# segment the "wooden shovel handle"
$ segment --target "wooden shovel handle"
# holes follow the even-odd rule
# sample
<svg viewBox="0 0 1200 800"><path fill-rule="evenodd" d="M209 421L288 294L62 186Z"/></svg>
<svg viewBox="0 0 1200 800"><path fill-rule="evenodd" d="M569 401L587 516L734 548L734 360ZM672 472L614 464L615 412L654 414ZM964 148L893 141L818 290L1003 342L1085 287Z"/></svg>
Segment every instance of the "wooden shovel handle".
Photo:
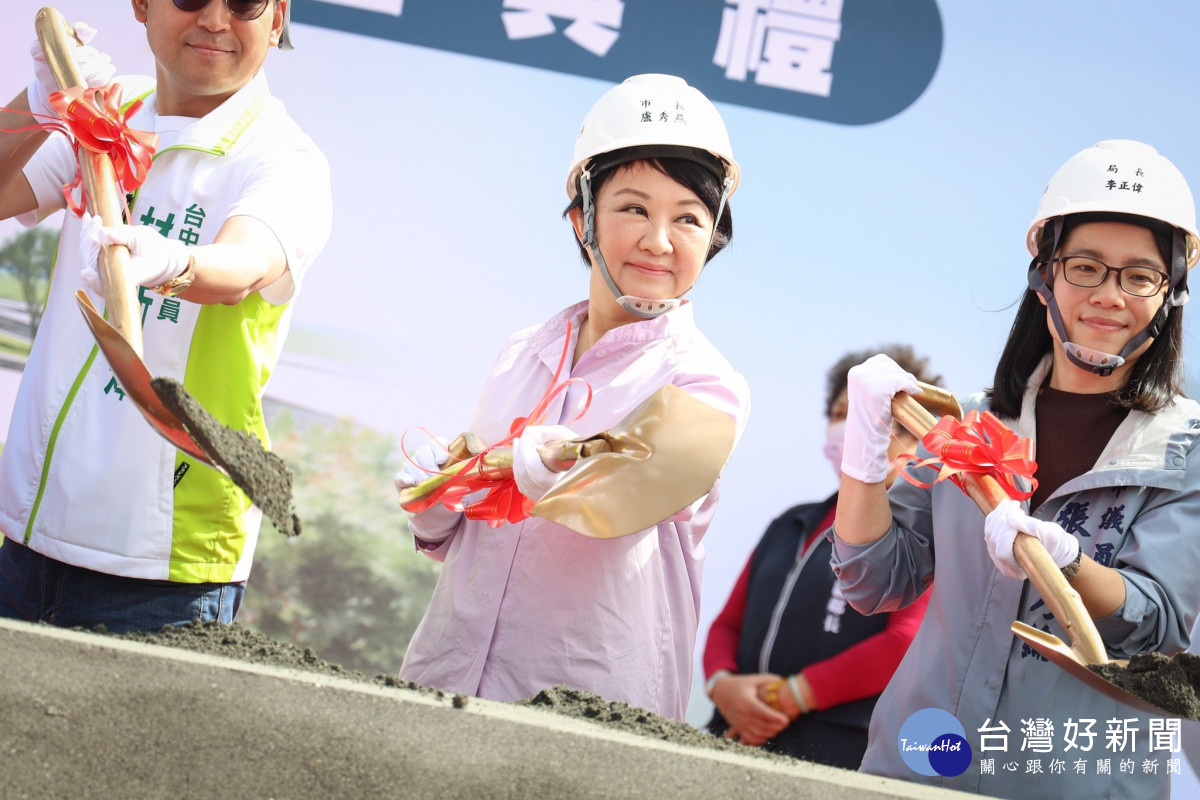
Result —
<svg viewBox="0 0 1200 800"><path fill-rule="evenodd" d="M1079 594L1069 584L1038 538L1019 532L1013 545L1014 557L1058 621L1071 639L1073 647L1087 664L1102 664L1108 661L1107 653L1093 621L1086 609ZM937 419L906 392L895 395L892 405L893 417L919 439L936 424ZM1000 501L1009 497L998 482L989 475L967 474L964 479L964 490L985 514L990 513Z"/></svg>
<svg viewBox="0 0 1200 800"><path fill-rule="evenodd" d="M129 252L123 245L102 246L98 266L102 277L107 321L125 338L140 360L144 351L139 306L135 289L128 281ZM87 86L69 50L78 42L73 29L60 12L50 7L44 7L35 16L35 29L51 71L60 89ZM79 148L79 162L87 208L100 217L105 226L122 224L122 203L114 169L108 155Z"/></svg>
<svg viewBox="0 0 1200 800"><path fill-rule="evenodd" d="M463 434L456 438L447 448L451 455L450 460L442 466L440 473L431 475L428 479L399 491L399 505L405 509L428 495L462 472L478 449L473 450L467 445L469 434ZM611 451L611 445L602 435L590 439L549 442L538 447L545 466L555 471L564 471L580 459ZM513 474L513 452L510 445L487 450L479 460L475 462L467 473L468 478L483 478L491 480L501 480L511 478Z"/></svg>

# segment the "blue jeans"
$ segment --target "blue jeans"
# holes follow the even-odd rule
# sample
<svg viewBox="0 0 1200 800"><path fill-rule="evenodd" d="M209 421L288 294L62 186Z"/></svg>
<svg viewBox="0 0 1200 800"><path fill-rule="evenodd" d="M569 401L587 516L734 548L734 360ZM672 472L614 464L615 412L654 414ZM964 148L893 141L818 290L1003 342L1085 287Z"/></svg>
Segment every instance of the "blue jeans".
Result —
<svg viewBox="0 0 1200 800"><path fill-rule="evenodd" d="M194 584L129 578L102 573L66 564L42 555L8 538L0 536L0 616L32 622L46 622L59 627L92 629L102 624L109 633L156 631L167 625L176 625L199 621L232 623L240 606L245 586L244 582L227 584L215 583Z"/></svg>

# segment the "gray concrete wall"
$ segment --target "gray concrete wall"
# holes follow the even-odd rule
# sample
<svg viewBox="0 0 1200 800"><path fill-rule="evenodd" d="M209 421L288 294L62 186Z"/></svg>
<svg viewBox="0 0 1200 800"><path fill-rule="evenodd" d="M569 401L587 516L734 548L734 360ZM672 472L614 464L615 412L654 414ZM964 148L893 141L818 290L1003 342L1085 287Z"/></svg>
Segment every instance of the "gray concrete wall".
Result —
<svg viewBox="0 0 1200 800"><path fill-rule="evenodd" d="M481 798L716 798L871 800L894 798L949 799L968 795L797 762L791 763L670 744L535 708L472 699L460 710L448 697L263 666L90 634L0 620L0 794L5 798Z"/></svg>

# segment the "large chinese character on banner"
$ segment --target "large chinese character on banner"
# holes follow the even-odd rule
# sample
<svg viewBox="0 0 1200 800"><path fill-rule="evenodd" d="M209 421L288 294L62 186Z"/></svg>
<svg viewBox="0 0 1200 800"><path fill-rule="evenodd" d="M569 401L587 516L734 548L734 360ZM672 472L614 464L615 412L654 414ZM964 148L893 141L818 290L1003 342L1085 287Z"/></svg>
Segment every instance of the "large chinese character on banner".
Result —
<svg viewBox="0 0 1200 800"><path fill-rule="evenodd" d="M713 100L848 125L870 124L894 116L912 104L930 84L940 59L944 32L935 0L471 0L308 0L295 6L294 19L311 25L614 82L637 73L662 72L683 76Z"/></svg>

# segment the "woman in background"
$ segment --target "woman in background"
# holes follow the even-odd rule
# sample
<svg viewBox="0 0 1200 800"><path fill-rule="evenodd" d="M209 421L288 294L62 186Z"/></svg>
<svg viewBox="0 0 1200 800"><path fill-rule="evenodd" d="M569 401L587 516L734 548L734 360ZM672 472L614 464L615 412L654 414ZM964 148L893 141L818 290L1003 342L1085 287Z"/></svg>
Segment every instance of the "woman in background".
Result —
<svg viewBox="0 0 1200 800"><path fill-rule="evenodd" d="M832 525L837 497L837 492L822 501L794 506L773 521L762 536L725 605L710 629L703 658L707 692L716 707L707 729L746 744L829 765L857 770L867 743L867 727L876 702L920 625L929 593L894 613L866 617L846 605L829 564L832 543L821 535ZM936 385L941 377L929 375L926 358L918 357L909 345L893 345L884 348L847 353L828 371L825 410L827 425L825 453L840 476L847 403L846 391L848 370L878 351L884 353L924 382ZM894 423L889 457L915 452L918 439ZM890 468L885 483L890 484L897 473Z"/></svg>

